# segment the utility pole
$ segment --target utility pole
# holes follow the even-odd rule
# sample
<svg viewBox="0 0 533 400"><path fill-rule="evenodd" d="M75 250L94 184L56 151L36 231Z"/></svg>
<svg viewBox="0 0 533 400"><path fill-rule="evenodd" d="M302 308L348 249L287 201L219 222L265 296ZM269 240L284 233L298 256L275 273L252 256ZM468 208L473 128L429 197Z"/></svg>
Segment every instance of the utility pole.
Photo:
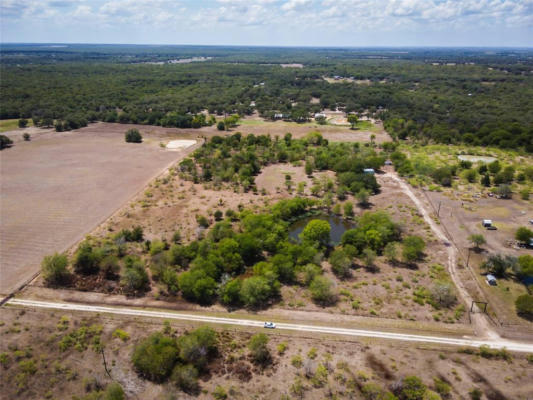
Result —
<svg viewBox="0 0 533 400"><path fill-rule="evenodd" d="M466 266L468 269L469 265L470 253L471 251L470 246L468 249L467 261Z"/></svg>
<svg viewBox="0 0 533 400"><path fill-rule="evenodd" d="M441 218L440 217L441 202L440 200L439 203L437 214L437 217Z"/></svg>

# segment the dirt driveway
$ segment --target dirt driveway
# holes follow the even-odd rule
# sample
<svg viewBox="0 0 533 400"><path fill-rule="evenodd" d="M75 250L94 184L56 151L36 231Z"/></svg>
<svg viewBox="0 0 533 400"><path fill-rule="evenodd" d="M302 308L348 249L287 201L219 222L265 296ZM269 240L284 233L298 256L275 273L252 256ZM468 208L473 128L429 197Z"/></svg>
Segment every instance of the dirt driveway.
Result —
<svg viewBox="0 0 533 400"><path fill-rule="evenodd" d="M32 141L26 142L19 141L11 148L1 151L0 220L0 294L8 294L35 274L44 255L67 249L145 186L147 182L190 150L175 152L167 151L158 145L162 141L180 137L179 131L150 127L138 127L146 140L141 144L129 144L124 142L124 132L131 126L97 123L76 131L60 133L45 132L32 136Z"/></svg>

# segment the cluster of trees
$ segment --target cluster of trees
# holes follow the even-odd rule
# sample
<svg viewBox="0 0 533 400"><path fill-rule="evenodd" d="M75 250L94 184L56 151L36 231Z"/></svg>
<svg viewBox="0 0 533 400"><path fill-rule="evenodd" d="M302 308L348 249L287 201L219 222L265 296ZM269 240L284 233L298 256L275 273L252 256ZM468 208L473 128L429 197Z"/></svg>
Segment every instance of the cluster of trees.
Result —
<svg viewBox="0 0 533 400"><path fill-rule="evenodd" d="M158 332L151 335L135 346L132 356L132 362L137 372L146 379L159 383L165 382L169 379L179 388L188 393L196 393L199 387L198 380L199 374L206 372L209 363L218 353L216 332L208 327L201 327L176 338L169 335L169 329L162 333Z"/></svg>
<svg viewBox="0 0 533 400"><path fill-rule="evenodd" d="M503 54L489 57L494 64L488 64L488 56L470 55L479 65L464 65L462 57L454 68L430 65L428 53L423 60L414 55L399 63L390 61L391 53L384 55L382 60L365 60L363 55L314 50L244 50L238 52L238 59L263 59L265 64L279 57L279 52L289 52L283 57L307 59L306 68L296 69L251 62L233 64L214 61L190 64L153 65L147 64L125 65L111 55L99 54L101 63L85 62L84 51L69 53L68 58L80 56L79 62L67 63L58 62L66 53L54 53L54 65L48 63L50 54L40 49L26 54L26 60L19 58L16 64L38 57L34 64L10 65L9 58L2 58L0 92L0 118L42 118L65 121L75 114L88 121L95 120L155 124L166 126L197 127L214 123L213 119L206 120L199 113L206 109L212 114L228 114L250 115L255 109L265 118L277 113L288 114L293 121L305 121L313 114L327 108L367 114L383 119L388 130L398 138L449 143L457 142L533 150L533 120L529 111L532 107L531 76L528 69L529 60L523 58L523 65L516 64L516 53L511 58ZM369 86L349 82L330 84L322 77L336 75L371 81ZM216 52L218 60L232 58L233 49L207 49L203 52ZM138 50L130 49L134 54L126 60L140 62ZM446 54L447 61L464 55ZM166 55L151 53L151 59ZM311 98L319 98L319 103L311 102Z"/></svg>
<svg viewBox="0 0 533 400"><path fill-rule="evenodd" d="M182 176L195 182L212 182L218 185L225 183L240 185L246 190L256 190L254 177L258 174L263 166L273 163L305 161L305 170L308 175L312 175L313 171L331 170L337 172L338 182L338 195L342 200L349 191L356 194L363 190L375 194L380 188L373 174L364 174L363 169L368 168L378 169L385 163L385 156L368 147L360 147L358 143L330 143L317 132L312 132L303 139L293 139L290 133L286 134L282 140L277 137L273 139L267 135L243 135L239 132L226 137L214 136L191 156L180 163ZM334 187L326 185L326 189L331 191ZM316 195L320 193L321 187L317 188Z"/></svg>

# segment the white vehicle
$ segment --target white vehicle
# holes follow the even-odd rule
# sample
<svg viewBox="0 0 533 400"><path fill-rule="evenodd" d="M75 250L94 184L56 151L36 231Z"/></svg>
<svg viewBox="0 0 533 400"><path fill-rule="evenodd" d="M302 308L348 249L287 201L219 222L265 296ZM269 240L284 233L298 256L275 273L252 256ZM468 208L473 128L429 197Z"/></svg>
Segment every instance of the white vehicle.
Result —
<svg viewBox="0 0 533 400"><path fill-rule="evenodd" d="M272 322L265 322L264 324L264 328L267 328L272 329L276 328L276 324Z"/></svg>

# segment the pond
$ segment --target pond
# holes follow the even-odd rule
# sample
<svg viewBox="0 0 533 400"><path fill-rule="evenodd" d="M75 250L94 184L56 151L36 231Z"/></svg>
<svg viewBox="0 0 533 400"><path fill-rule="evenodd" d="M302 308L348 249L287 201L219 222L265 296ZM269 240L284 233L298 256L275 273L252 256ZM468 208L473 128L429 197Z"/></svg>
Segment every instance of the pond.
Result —
<svg viewBox="0 0 533 400"><path fill-rule="evenodd" d="M330 235L332 244L335 245L339 243L344 232L350 229L355 228L355 224L338 216L334 215L318 214L320 215L316 215L303 218L293 223L289 228L289 237L294 240L299 241L299 236L305 227L311 220L318 219L328 221L331 227L331 231Z"/></svg>

